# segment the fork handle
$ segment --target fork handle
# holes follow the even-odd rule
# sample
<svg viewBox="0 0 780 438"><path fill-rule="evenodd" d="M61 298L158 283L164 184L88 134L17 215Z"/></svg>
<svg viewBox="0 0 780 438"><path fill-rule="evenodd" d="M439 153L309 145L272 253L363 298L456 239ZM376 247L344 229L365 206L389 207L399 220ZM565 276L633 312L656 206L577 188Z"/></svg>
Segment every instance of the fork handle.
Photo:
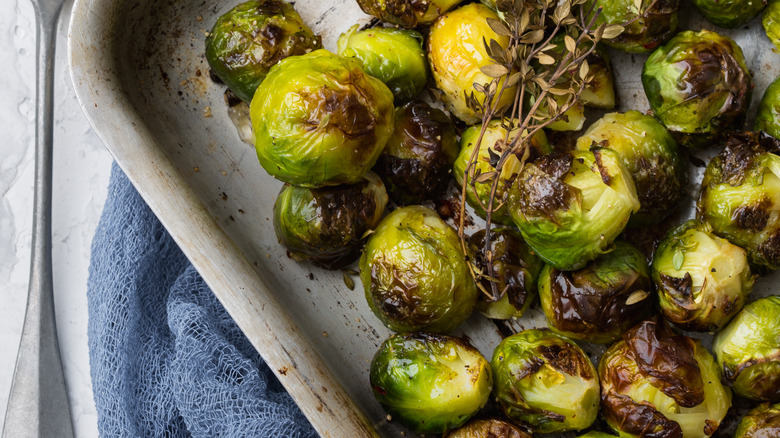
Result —
<svg viewBox="0 0 780 438"><path fill-rule="evenodd" d="M58 8L48 10L35 2L37 26L36 30L37 48L36 85L35 182L30 276L27 307L3 430L3 436L9 438L44 437L73 438L73 431L56 331L53 293L51 228L52 184L53 102L54 62Z"/></svg>

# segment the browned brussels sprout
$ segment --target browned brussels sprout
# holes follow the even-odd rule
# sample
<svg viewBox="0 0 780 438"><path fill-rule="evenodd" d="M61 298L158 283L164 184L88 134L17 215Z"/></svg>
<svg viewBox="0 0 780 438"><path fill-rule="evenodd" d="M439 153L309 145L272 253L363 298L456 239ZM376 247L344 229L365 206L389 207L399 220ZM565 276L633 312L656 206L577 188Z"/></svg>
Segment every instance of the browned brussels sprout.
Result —
<svg viewBox="0 0 780 438"><path fill-rule="evenodd" d="M446 434L444 438L532 438L532 435L512 423L499 419L477 419L469 422L461 427Z"/></svg>
<svg viewBox="0 0 780 438"><path fill-rule="evenodd" d="M311 30L302 20L291 4L280 0L250 0L237 6L218 18L214 26L206 39L206 58L213 72L242 100L249 103L260 83L264 80L269 69L280 60L292 55L301 55L321 48L321 38L313 34Z"/></svg>
<svg viewBox="0 0 780 438"><path fill-rule="evenodd" d="M574 271L562 271L546 265L539 276L539 291L541 303L549 326L553 331L573 339L599 343L610 343L620 338L625 331L649 316L653 307L649 298L652 288L649 271L645 256L638 250L626 242L617 241L614 250L601 256L580 270Z"/></svg>
<svg viewBox="0 0 780 438"><path fill-rule="evenodd" d="M653 112L672 133L680 145L688 147L697 147L710 144L730 130L741 128L750 102L753 87L752 76L746 64L742 50L731 38L706 30L698 32L686 31L679 33L665 45L655 51L646 61L642 75L643 86Z"/></svg>
<svg viewBox="0 0 780 438"><path fill-rule="evenodd" d="M612 345L599 362L599 376L601 383L601 402L602 412L608 424L623 437L707 438L715 432L731 406L731 392L721 384L719 370L712 356L697 340L674 333L666 323L649 320L639 324L625 333L622 340Z"/></svg>
<svg viewBox="0 0 780 438"><path fill-rule="evenodd" d="M773 43L777 50L780 50L780 2L773 1L772 0L764 11L762 19L762 24L768 39Z"/></svg>
<svg viewBox="0 0 780 438"><path fill-rule="evenodd" d="M390 198L402 205L418 204L426 200L430 200L442 195L446 189L450 178L450 169L458 153L458 143L454 125L444 112L420 101L414 101L396 109L395 115L395 129L373 169L384 181Z"/></svg>
<svg viewBox="0 0 780 438"><path fill-rule="evenodd" d="M767 0L692 0L692 2L705 17L709 21L718 26L726 28L735 28L745 24L763 10L767 3Z"/></svg>
<svg viewBox="0 0 780 438"><path fill-rule="evenodd" d="M735 433L734 438L767 438L780 437L780 404L771 405L768 403L764 403L753 409L741 420Z"/></svg>
<svg viewBox="0 0 780 438"><path fill-rule="evenodd" d="M464 0L357 0L358 4L363 11L368 14L390 23L410 28L431 23L442 14Z"/></svg>
<svg viewBox="0 0 780 438"><path fill-rule="evenodd" d="M589 0L585 8L598 7L602 8L601 12L596 21L597 25L605 24L610 25L622 25L626 28L619 36L603 41L609 46L629 52L636 53L642 53L651 52L671 38L677 29L680 0L639 0Z"/></svg>

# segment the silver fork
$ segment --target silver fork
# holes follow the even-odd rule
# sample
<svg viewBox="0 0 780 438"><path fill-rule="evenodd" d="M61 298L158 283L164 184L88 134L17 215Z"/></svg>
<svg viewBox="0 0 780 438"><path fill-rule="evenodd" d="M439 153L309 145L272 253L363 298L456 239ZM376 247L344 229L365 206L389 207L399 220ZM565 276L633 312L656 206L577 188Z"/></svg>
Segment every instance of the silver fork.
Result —
<svg viewBox="0 0 780 438"><path fill-rule="evenodd" d="M36 72L36 122L35 141L36 149L34 205L31 256L31 267L26 314L3 429L3 436L7 438L48 437L73 438L73 431L56 329L53 293L51 246L51 223L54 59L57 25L64 0L32 0L36 18L37 59Z"/></svg>

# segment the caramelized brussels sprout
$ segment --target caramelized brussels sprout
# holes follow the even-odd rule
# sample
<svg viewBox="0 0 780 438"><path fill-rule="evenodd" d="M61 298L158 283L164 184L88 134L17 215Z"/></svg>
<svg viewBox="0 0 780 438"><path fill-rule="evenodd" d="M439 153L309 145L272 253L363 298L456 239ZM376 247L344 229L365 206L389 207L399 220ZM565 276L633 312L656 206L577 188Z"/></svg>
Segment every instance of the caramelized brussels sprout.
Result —
<svg viewBox="0 0 780 438"><path fill-rule="evenodd" d="M754 17L763 10L767 3L767 0L692 0L692 2L707 20L716 25L725 28L735 28L743 25L747 23Z"/></svg>
<svg viewBox="0 0 780 438"><path fill-rule="evenodd" d="M724 380L739 395L750 399L776 402L780 400L780 296L770 296L747 304L743 309L713 340L713 350L724 373Z"/></svg>
<svg viewBox="0 0 780 438"><path fill-rule="evenodd" d="M453 166L455 177L460 188L466 178L466 200L482 218L486 217L486 210L488 206L495 177L479 178L479 175L495 172L498 159L509 146L506 142L507 138L512 139L518 135L520 129L516 129L509 133L500 120L492 120L485 129L473 168L469 169L469 164L474 154L474 150L479 139L483 126L479 125L472 126L463 133L460 143L460 152ZM506 202L509 190L514 181L523 168L523 162L515 155L510 155L503 165L501 171L498 175L499 181L495 195L491 218L493 223L511 224L512 220L507 210ZM543 131L539 130L529 142L527 160L532 160L540 156L550 154L552 149Z"/></svg>
<svg viewBox="0 0 780 438"><path fill-rule="evenodd" d="M701 193L697 205L698 217L711 225L714 233L747 250L751 263L757 266L773 269L780 267L780 154L780 141L762 133L751 132L732 135L726 142L724 150L710 161L703 177Z"/></svg>
<svg viewBox="0 0 780 438"><path fill-rule="evenodd" d="M608 250L613 241L624 229L632 213L638 211L640 206L630 174L615 151L602 148L594 148L589 151L573 151L569 153L557 153L542 157L531 164L527 164L511 189L508 207L514 221L528 244L546 263L560 270L571 270L578 269Z"/></svg>
<svg viewBox="0 0 780 438"><path fill-rule="evenodd" d="M768 403L764 403L751 410L740 422L735 433L734 438L763 438L780 437L780 404L771 405Z"/></svg>
<svg viewBox="0 0 780 438"><path fill-rule="evenodd" d="M469 422L463 426L446 434L444 438L533 438L531 435L512 423L499 419L477 419Z"/></svg>
<svg viewBox="0 0 780 438"><path fill-rule="evenodd" d="M443 333L452 331L472 313L477 300L477 290L461 249L458 235L433 210L420 206L411 206L397 209L383 219L369 239L360 260L360 275L369 306L379 319L392 330L402 332L421 330L430 332Z"/></svg>
<svg viewBox="0 0 780 438"><path fill-rule="evenodd" d="M206 38L206 58L214 74L221 80L242 100L249 103L260 83L264 80L269 69L279 61L289 56L300 55L321 48L321 38L313 34L311 30L302 20L291 4L280 0L251 0L240 4L218 18L213 28Z"/></svg>
<svg viewBox="0 0 780 438"><path fill-rule="evenodd" d="M601 256L581 269L574 271L562 271L547 265L539 275L539 293L542 307L549 326L555 332L573 339L599 343L610 343L620 338L625 331L649 316L652 308L648 299L653 288L645 256L629 243L618 241L615 245L615 249Z"/></svg>
<svg viewBox="0 0 780 438"><path fill-rule="evenodd" d="M324 50L318 50L305 55L285 58L271 69L252 100L250 111L257 154L261 165L271 176L294 185L311 187L355 183L374 165L393 130L394 112L392 93L381 81L364 73L359 60L341 57Z"/></svg>
<svg viewBox="0 0 780 438"><path fill-rule="evenodd" d="M655 251L652 266L652 275L658 292L661 311L667 320L686 330L716 332L725 326L739 311L744 305L748 294L751 292L755 278L752 274L744 250L713 234L709 226L693 219L668 232Z"/></svg>
<svg viewBox="0 0 780 438"><path fill-rule="evenodd" d="M458 143L454 125L444 112L420 101L413 101L395 110L395 128L373 170L383 179L391 199L403 205L416 204L432 199L444 194L450 179L451 166L458 154Z"/></svg>
<svg viewBox="0 0 780 438"><path fill-rule="evenodd" d="M423 37L420 33L412 30L378 27L357 32L358 25L354 25L348 32L341 35L338 41L338 51L339 55L358 58L362 61L364 70L369 74L383 81L393 93L396 105L401 105L409 101L419 94L425 86L427 81L427 65L424 51L422 47Z"/></svg>
<svg viewBox="0 0 780 438"><path fill-rule="evenodd" d="M531 329L507 337L495 348L491 362L494 379L494 395L501 409L510 420L528 424L535 432L544 433L583 429L589 427L597 417L599 402L599 384L594 366L582 350L570 340L548 331Z"/></svg>
<svg viewBox="0 0 780 438"><path fill-rule="evenodd" d="M527 245L520 234L513 228L496 228L491 231L490 252L492 256L493 275L499 294L498 299L494 300L483 292L479 294L477 309L486 316L493 319L503 319L518 318L523 315L533 301L537 293L537 279L544 263ZM485 246L486 230L479 230L472 235L469 241L475 256L476 265L486 273L488 264L481 251ZM492 292L492 283L486 279L481 282L485 291Z"/></svg>
<svg viewBox="0 0 780 438"><path fill-rule="evenodd" d="M275 202L273 213L273 224L278 239L289 251L291 256L297 260L310 260L326 268L337 269L355 261L358 257L364 234L377 226L381 219L387 202L387 195L381 180L374 174L369 171L361 182L355 184L312 189L285 184Z"/></svg>
<svg viewBox="0 0 780 438"><path fill-rule="evenodd" d="M372 360L370 368L370 381L375 398L393 417L420 433L442 433L449 429L456 428L462 425L486 404L492 388L491 370L488 362L477 349L458 339L448 336L419 333L393 335L384 342Z"/></svg>
<svg viewBox="0 0 780 438"><path fill-rule="evenodd" d="M755 129L766 132L776 138L780 138L780 76L772 82L766 90L759 105L755 123ZM780 22L777 29L780 33ZM779 4L780 3L772 3L772 5Z"/></svg>
<svg viewBox="0 0 780 438"><path fill-rule="evenodd" d="M464 0L357 0L358 4L363 11L368 14L390 23L410 28L431 23L442 14Z"/></svg>
<svg viewBox="0 0 780 438"><path fill-rule="evenodd" d="M665 45L655 51L646 61L642 75L642 82L651 107L656 116L676 137L680 145L688 147L698 147L712 142L728 130L741 128L750 102L753 87L751 74L747 67L742 50L732 39L707 30L698 32L686 31L679 33Z"/></svg>
<svg viewBox="0 0 780 438"><path fill-rule="evenodd" d="M509 42L508 36L497 35L487 23L487 18L498 19L496 12L479 3L472 3L442 15L431 27L428 43L428 57L437 88L443 92L442 100L452 114L468 124L480 122L479 116L467 106L466 96L473 92L479 102L484 102L484 94L477 92L473 87L474 83L482 84L490 82L491 78L484 74L480 68L492 63L485 49L485 41L495 40L499 45L506 47ZM514 86L504 92L499 102L499 106L512 103L515 95Z"/></svg>
<svg viewBox="0 0 780 438"><path fill-rule="evenodd" d="M640 0L638 10L636 0L589 0L585 7L588 11L593 6L602 8L601 12L596 21L596 25L609 24L625 25L625 30L617 37L603 41L609 46L632 53L644 53L653 51L660 45L668 41L676 33L678 22L679 0Z"/></svg>
<svg viewBox="0 0 780 438"><path fill-rule="evenodd" d="M762 25L769 40L773 43L777 50L780 50L780 2L771 1L764 11L762 19Z"/></svg>
<svg viewBox="0 0 780 438"><path fill-rule="evenodd" d="M602 357L599 364L599 376L601 384L601 401L602 413L609 425L622 437L665 437L698 438L707 437L713 434L731 406L731 392L721 384L719 370L712 356L697 340L674 333L666 323L651 320L642 322L625 333L622 340L612 345Z"/></svg>

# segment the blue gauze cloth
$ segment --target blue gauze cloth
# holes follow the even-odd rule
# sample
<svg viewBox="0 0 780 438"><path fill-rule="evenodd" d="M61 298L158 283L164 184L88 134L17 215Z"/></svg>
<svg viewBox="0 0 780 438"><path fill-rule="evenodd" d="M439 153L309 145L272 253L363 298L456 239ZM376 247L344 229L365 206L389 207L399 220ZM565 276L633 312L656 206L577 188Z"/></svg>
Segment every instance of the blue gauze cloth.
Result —
<svg viewBox="0 0 780 438"><path fill-rule="evenodd" d="M106 204L93 242L88 284L88 333L92 382L100 435L106 437L318 437L307 420L151 211L118 166L114 163Z"/></svg>

